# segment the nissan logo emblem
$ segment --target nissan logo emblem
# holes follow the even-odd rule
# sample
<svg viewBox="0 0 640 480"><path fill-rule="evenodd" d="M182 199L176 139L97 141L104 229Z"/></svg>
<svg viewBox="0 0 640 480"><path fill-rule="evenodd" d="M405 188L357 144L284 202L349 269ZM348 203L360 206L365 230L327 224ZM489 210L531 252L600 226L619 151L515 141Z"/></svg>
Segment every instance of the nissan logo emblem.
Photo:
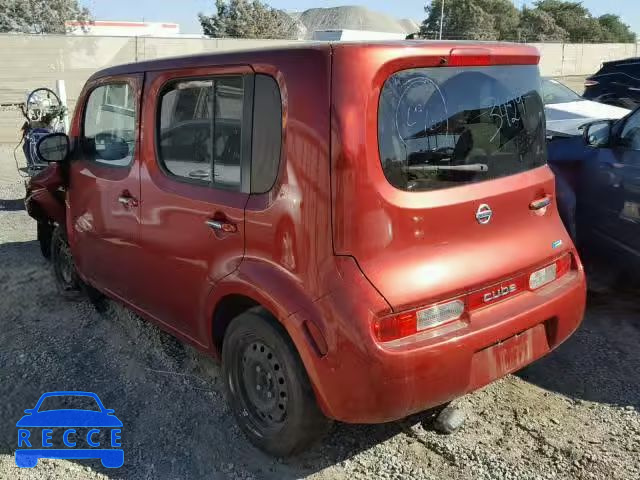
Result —
<svg viewBox="0 0 640 480"><path fill-rule="evenodd" d="M492 217L493 213L489 205L485 204L481 204L478 208L476 214L476 218L479 224L485 224L489 223Z"/></svg>

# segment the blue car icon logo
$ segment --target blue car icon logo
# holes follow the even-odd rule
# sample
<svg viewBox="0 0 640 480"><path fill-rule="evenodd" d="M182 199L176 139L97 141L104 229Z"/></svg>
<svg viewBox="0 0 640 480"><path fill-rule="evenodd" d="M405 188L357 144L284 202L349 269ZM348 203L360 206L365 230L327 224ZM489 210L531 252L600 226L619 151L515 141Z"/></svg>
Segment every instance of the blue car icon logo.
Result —
<svg viewBox="0 0 640 480"><path fill-rule="evenodd" d="M105 468L120 468L124 462L124 454L121 445L121 429L123 424L114 414L114 410L105 408L96 393L76 391L45 392L40 398L34 408L25 410L26 414L17 422L18 432L18 448L14 454L17 467L28 468L36 467L39 458L62 459L99 459ZM78 408L79 405L87 408Z"/></svg>

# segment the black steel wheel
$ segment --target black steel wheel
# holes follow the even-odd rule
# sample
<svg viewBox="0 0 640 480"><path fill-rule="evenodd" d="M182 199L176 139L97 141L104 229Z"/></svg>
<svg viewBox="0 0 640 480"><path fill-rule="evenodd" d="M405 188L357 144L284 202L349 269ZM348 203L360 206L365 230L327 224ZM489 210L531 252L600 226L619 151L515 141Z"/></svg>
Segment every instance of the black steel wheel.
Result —
<svg viewBox="0 0 640 480"><path fill-rule="evenodd" d="M67 300L76 300L82 297L82 285L76 269L75 262L72 255L63 226L58 225L54 229L51 241L51 258L56 286L59 293Z"/></svg>
<svg viewBox="0 0 640 480"><path fill-rule="evenodd" d="M331 423L319 410L313 390L298 354L284 329L261 308L249 310L232 321L224 337L222 357L223 361L223 373L228 401L239 425L252 443L266 452L278 456L285 456L300 452L326 433Z"/></svg>

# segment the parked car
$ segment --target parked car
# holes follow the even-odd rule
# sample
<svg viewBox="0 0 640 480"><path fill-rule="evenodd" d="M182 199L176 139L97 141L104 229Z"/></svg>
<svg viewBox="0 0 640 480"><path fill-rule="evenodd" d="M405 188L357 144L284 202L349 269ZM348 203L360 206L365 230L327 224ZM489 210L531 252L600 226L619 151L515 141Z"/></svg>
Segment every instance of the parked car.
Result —
<svg viewBox="0 0 640 480"><path fill-rule="evenodd" d="M543 97L545 108L547 130L553 134L582 135L581 126L589 122L602 119L618 119L627 115L630 110L585 99L559 81L552 78L542 78Z"/></svg>
<svg viewBox="0 0 640 480"><path fill-rule="evenodd" d="M585 279L580 259L558 215L554 197L554 176L546 164L545 128L536 49L524 45L414 42L324 44L157 60L109 68L93 75L80 95L69 138L54 134L40 141L39 150L55 166L34 178L27 203L36 220L55 224L50 250L57 284L64 296L76 296L80 290L112 297L173 334L222 359L222 377L232 411L249 440L269 453L283 455L299 451L327 430L330 419L354 423L383 423L440 405L525 366L561 344L580 325L585 305ZM49 193L67 189L64 209Z"/></svg>
<svg viewBox="0 0 640 480"><path fill-rule="evenodd" d="M604 63L599 71L586 79L584 97L588 99L629 109L633 109L640 105L640 57L626 59L607 62Z"/></svg>
<svg viewBox="0 0 640 480"><path fill-rule="evenodd" d="M606 258L609 268L636 272L640 264L640 108L621 120L602 120L585 125L583 137L557 138L549 142L549 161L557 170L562 179L570 184L576 199L571 213L580 246L592 253ZM569 212L573 206L568 205L563 208Z"/></svg>

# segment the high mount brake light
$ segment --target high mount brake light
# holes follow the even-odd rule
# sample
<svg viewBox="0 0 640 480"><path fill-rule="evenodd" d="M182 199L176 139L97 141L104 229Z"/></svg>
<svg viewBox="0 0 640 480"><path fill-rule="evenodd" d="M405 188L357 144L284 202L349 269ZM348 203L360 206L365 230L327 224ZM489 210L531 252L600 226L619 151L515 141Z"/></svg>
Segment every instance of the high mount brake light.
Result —
<svg viewBox="0 0 640 480"><path fill-rule="evenodd" d="M455 48L450 51L448 62L448 66L487 66L491 65L491 58L490 51L482 48Z"/></svg>
<svg viewBox="0 0 640 480"><path fill-rule="evenodd" d="M529 273L524 273L503 282L471 292L461 297L429 306L376 319L373 324L373 332L378 342L388 342L400 339L428 331L434 331L433 335L437 335L457 329L457 323L463 324L455 321L462 319L466 314L497 303L517 295L523 292L536 290L562 277L570 271L573 264L572 255L567 253L544 267Z"/></svg>

